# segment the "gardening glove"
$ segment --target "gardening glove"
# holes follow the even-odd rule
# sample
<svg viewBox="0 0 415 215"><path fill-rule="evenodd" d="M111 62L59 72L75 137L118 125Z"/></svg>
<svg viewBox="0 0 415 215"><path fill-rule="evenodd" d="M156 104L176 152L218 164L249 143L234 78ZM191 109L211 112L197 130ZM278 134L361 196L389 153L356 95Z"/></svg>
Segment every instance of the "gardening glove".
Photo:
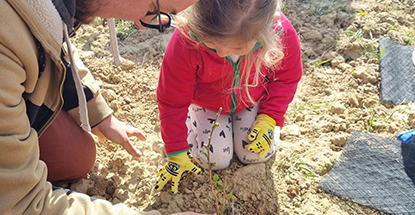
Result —
<svg viewBox="0 0 415 215"><path fill-rule="evenodd" d="M187 171L191 171L195 174L199 174L201 170L201 169L195 166L191 161L188 156L186 152L184 152L179 154L167 157L167 164L161 169L157 172L158 177L159 175L158 181L155 187L156 190L159 191L163 188L168 181L172 180L171 187L174 194L178 193L178 187L179 181L183 172Z"/></svg>
<svg viewBox="0 0 415 215"><path fill-rule="evenodd" d="M276 125L276 123L274 119L265 114L261 114L259 115L258 115L253 125L250 134L248 135L248 139L253 142L252 143L246 146L246 149L253 153L260 153L259 159L262 159L270 148L271 145L274 137L274 129Z"/></svg>

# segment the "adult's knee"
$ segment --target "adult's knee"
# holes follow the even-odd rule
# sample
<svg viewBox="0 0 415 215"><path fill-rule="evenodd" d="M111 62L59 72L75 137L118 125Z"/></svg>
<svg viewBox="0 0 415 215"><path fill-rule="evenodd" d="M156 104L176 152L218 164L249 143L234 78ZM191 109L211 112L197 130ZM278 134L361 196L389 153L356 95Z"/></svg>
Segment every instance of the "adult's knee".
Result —
<svg viewBox="0 0 415 215"><path fill-rule="evenodd" d="M95 162L96 154L96 149L95 142L91 135L80 128L67 112L61 112L57 118L43 134L39 139L40 155L40 159L46 163L48 170L48 181L53 182L71 182L79 180L85 177L92 168Z"/></svg>

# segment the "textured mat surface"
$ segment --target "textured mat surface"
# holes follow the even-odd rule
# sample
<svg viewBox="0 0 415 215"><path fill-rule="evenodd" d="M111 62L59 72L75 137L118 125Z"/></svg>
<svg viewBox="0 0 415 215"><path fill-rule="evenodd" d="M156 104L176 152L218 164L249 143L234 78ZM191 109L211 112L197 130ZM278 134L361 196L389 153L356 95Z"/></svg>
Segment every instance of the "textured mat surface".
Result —
<svg viewBox="0 0 415 215"><path fill-rule="evenodd" d="M361 132L353 132L342 153L339 159L328 174L323 179L319 184L318 188L327 192L360 204L365 205L383 212L394 214L415 214L415 139L410 143L406 143L377 136Z"/></svg>
<svg viewBox="0 0 415 215"><path fill-rule="evenodd" d="M387 39L381 38L379 42L379 51L382 55L380 61L381 92L381 98L383 102L391 104L397 104L413 102L415 101L415 66L412 59L415 46L403 46L395 43Z"/></svg>

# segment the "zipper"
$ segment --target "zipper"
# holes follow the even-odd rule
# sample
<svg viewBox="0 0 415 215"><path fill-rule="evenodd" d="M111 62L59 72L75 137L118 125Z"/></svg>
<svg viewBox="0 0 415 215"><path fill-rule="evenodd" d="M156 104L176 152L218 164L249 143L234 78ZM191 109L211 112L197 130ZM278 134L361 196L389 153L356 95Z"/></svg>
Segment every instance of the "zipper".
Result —
<svg viewBox="0 0 415 215"><path fill-rule="evenodd" d="M239 86L240 78L240 63L243 57L243 56L240 57L236 63L228 56L226 56L225 59L229 61L231 63L233 70L233 77L232 90L231 109L230 116L232 116L236 113L237 96L235 92L235 88L238 84Z"/></svg>
<svg viewBox="0 0 415 215"><path fill-rule="evenodd" d="M52 115L42 128L39 130L38 135L39 136L41 136L43 133L51 124L57 117L60 112L61 110L62 112L63 103L63 99L62 90L64 83L66 75L66 71L64 63L63 64L62 60L58 60L60 61L58 62L62 68L63 74L60 85L59 90L59 97L60 99L58 107L56 110L54 110Z"/></svg>

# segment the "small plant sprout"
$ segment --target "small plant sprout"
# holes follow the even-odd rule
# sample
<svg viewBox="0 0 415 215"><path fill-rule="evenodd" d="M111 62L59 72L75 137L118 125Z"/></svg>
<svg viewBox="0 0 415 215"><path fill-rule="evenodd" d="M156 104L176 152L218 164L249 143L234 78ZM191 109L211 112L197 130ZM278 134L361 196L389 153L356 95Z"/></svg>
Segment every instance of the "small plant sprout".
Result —
<svg viewBox="0 0 415 215"><path fill-rule="evenodd" d="M397 111L393 111L391 114L387 115L383 114L385 113L377 114L376 115L375 111L371 110L371 117L368 123L367 130L368 132L376 130L380 130L387 129L388 125L390 120L396 112Z"/></svg>
<svg viewBox="0 0 415 215"><path fill-rule="evenodd" d="M389 26L386 31L387 32L389 32L393 30L398 30L398 27L396 26Z"/></svg>
<svg viewBox="0 0 415 215"><path fill-rule="evenodd" d="M374 111L371 111L371 117L368 124L367 128L367 132L370 132L370 130L372 127L372 125L375 119L376 118L375 113Z"/></svg>
<svg viewBox="0 0 415 215"><path fill-rule="evenodd" d="M358 40L362 39L364 37L365 31L362 29L357 30L354 34L354 37Z"/></svg>
<svg viewBox="0 0 415 215"><path fill-rule="evenodd" d="M328 0L330 1L325 1L319 0L317 5L313 10L315 14L320 16L322 15L326 15L335 12L341 11L345 12L346 10L345 8L338 3L334 1Z"/></svg>
<svg viewBox="0 0 415 215"><path fill-rule="evenodd" d="M295 172L307 178L320 178L322 174L319 174L309 168L311 166L310 165L304 162L303 159L308 156L319 152L319 149L314 149L312 150L308 150L300 154L296 154L299 152L294 152L290 155L289 159L288 157L275 163L277 169L279 168L286 169L284 176L289 175ZM290 162L295 161L292 163Z"/></svg>
<svg viewBox="0 0 415 215"><path fill-rule="evenodd" d="M329 59L322 61L318 63L317 62L317 66L320 66L325 64L331 61L332 61L332 59Z"/></svg>
<svg viewBox="0 0 415 215"><path fill-rule="evenodd" d="M374 37L372 31L369 31L369 36L372 41L374 40Z"/></svg>
<svg viewBox="0 0 415 215"><path fill-rule="evenodd" d="M352 67L351 72L352 75L355 79L356 77L356 73L354 69Z"/></svg>
<svg viewBox="0 0 415 215"><path fill-rule="evenodd" d="M309 169L305 167L301 166L299 166L299 170L300 169L306 172L305 177L316 177L316 178L320 177L320 175Z"/></svg>
<svg viewBox="0 0 415 215"><path fill-rule="evenodd" d="M224 213L227 200L232 198L233 196L231 192L227 193L226 184L226 180L222 180L223 182L223 186L220 182L220 177L216 174L212 175L212 169L215 165L215 163L211 163L210 160L210 153L211 141L214 130L220 125L217 121L217 120L221 113L222 109L222 107L221 107L216 114L215 120L212 123L212 129L208 139L208 143L205 147L206 151L205 156L207 157L208 165L209 181L211 189L211 195L208 196L208 203L212 203L213 199L217 215L221 215Z"/></svg>
<svg viewBox="0 0 415 215"><path fill-rule="evenodd" d="M413 33L411 32L407 32L407 36L410 38L406 39L405 38L405 42L409 45L410 45L414 44L415 40L415 37Z"/></svg>
<svg viewBox="0 0 415 215"><path fill-rule="evenodd" d="M383 55L383 54L385 50L386 49L382 49L380 52L379 57L379 61Z"/></svg>

